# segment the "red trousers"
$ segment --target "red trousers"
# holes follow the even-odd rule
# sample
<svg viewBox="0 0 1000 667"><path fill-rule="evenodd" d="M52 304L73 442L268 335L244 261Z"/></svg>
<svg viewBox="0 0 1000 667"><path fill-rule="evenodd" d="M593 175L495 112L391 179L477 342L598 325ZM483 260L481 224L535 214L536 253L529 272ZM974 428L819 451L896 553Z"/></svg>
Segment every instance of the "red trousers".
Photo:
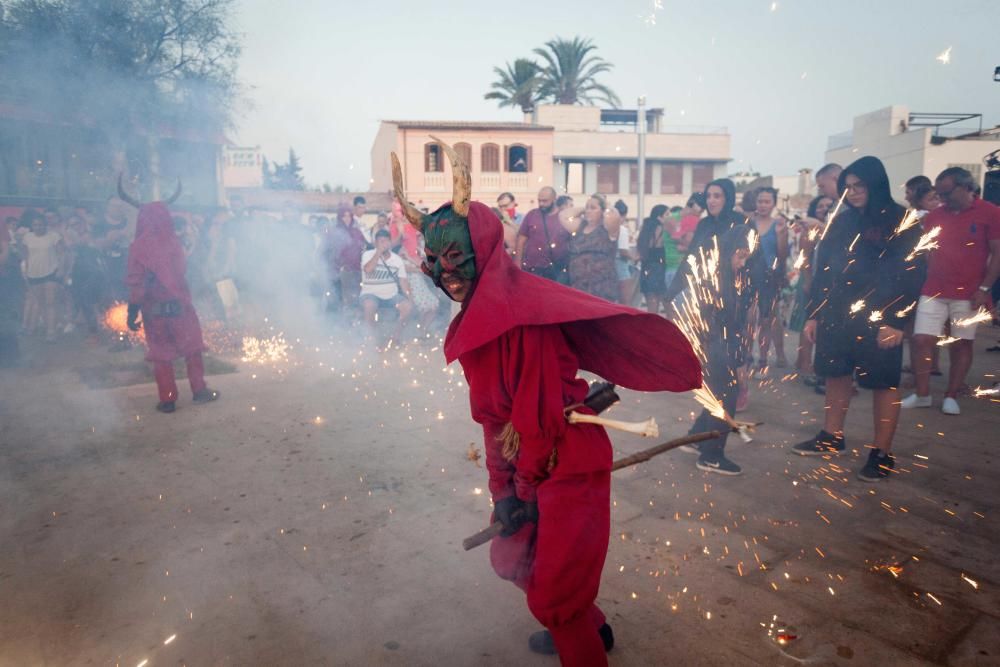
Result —
<svg viewBox="0 0 1000 667"><path fill-rule="evenodd" d="M552 634L562 665L569 667L607 666L607 659L598 630L605 622L605 616L595 604L609 542L610 524L610 471L558 476L558 465L552 477L539 484L537 490L539 525L526 524L517 534L507 538L497 537L491 543L491 563L500 577L511 581L526 592L528 606L532 613Z"/></svg>
<svg viewBox="0 0 1000 667"><path fill-rule="evenodd" d="M153 366L154 375L158 389L160 402L175 402L179 396L172 362L162 361L154 361ZM185 357L187 373L192 393L196 393L206 388L206 384L204 380L204 366L201 352L196 352Z"/></svg>

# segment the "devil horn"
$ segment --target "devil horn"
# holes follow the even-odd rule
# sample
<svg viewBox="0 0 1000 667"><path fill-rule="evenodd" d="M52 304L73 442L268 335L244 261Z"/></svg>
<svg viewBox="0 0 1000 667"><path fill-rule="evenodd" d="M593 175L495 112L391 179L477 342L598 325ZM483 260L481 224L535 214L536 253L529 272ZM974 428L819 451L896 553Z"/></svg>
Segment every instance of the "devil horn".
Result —
<svg viewBox="0 0 1000 667"><path fill-rule="evenodd" d="M453 177L453 187L452 208L455 213L463 217L467 217L469 212L469 205L471 197L471 177L469 167L451 146L430 134L430 138L440 144L451 162Z"/></svg>
<svg viewBox="0 0 1000 667"><path fill-rule="evenodd" d="M419 231L423 232L425 221L424 214L411 204L408 200L404 190L402 172L398 158L394 151L391 154L391 161L394 192L402 207L406 217L413 226Z"/></svg>
<svg viewBox="0 0 1000 667"><path fill-rule="evenodd" d="M123 187L122 174L120 171L117 183L117 194L120 199L130 205L138 209L143 205L138 201L126 193Z"/></svg>
<svg viewBox="0 0 1000 667"><path fill-rule="evenodd" d="M171 205L178 199L182 192L182 186L180 178L178 176L175 192L164 202L168 205Z"/></svg>

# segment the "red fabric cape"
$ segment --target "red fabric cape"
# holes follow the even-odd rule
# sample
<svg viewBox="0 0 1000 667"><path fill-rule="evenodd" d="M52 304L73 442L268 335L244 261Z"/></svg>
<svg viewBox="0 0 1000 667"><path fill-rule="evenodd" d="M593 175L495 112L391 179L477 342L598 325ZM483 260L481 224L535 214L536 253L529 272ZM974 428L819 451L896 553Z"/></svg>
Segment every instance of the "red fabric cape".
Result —
<svg viewBox="0 0 1000 667"><path fill-rule="evenodd" d="M518 269L504 250L502 225L490 209L481 203L472 201L468 218L477 274L472 291L449 328L443 348L448 364L517 326L559 324L569 345L576 352L580 367L626 388L643 391L687 391L701 386L701 366L689 343L676 325L659 316L609 302Z"/></svg>

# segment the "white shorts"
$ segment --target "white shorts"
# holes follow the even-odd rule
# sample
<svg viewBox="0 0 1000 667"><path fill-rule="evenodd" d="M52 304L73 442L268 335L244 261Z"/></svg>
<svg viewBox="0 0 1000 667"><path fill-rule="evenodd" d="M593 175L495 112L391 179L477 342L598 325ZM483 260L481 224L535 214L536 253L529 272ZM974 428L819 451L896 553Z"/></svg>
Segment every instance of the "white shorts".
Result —
<svg viewBox="0 0 1000 667"><path fill-rule="evenodd" d="M950 335L965 340L974 340L977 324L958 327L954 325L955 320L967 318L974 314L972 308L972 302L968 300L950 299L935 297L920 296L917 308L914 329L914 335L926 335L938 337L944 335L945 321L952 320Z"/></svg>

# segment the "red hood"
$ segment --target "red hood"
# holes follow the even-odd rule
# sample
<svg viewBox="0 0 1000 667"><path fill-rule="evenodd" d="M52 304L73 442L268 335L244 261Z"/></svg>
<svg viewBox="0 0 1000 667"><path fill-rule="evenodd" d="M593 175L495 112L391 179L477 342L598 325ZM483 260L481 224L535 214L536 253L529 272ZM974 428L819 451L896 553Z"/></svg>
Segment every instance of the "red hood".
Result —
<svg viewBox="0 0 1000 667"><path fill-rule="evenodd" d="M468 219L477 273L472 292L449 328L444 347L446 359L449 363L518 326L559 324L569 344L577 355L580 367L626 388L645 391L687 391L701 386L701 367L688 341L674 324L656 315L612 303L520 270L504 251L502 224L487 206L471 201Z"/></svg>

